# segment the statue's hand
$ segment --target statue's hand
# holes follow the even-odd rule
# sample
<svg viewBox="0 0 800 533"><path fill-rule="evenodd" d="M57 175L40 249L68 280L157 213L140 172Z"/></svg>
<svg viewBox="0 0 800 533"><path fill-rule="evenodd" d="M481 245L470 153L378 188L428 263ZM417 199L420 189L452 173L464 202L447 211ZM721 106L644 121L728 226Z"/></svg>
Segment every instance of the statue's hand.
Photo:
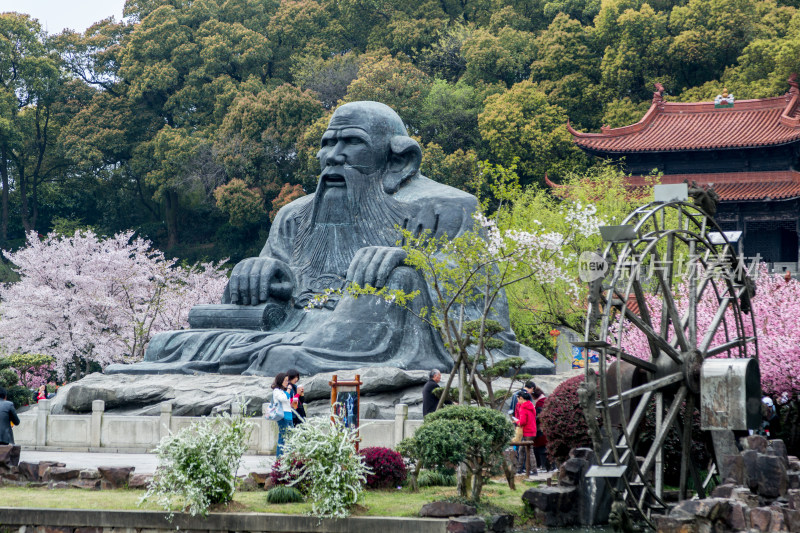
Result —
<svg viewBox="0 0 800 533"><path fill-rule="evenodd" d="M373 246L359 249L350 264L347 275L347 280L362 286L370 285L376 288L382 288L385 284L392 271L406 259L407 253L402 248Z"/></svg>
<svg viewBox="0 0 800 533"><path fill-rule="evenodd" d="M293 273L287 264L277 259L261 257L246 258L238 263L232 271L227 290L230 299L230 303L242 305L256 305L272 298L286 301L291 297L294 281Z"/></svg>

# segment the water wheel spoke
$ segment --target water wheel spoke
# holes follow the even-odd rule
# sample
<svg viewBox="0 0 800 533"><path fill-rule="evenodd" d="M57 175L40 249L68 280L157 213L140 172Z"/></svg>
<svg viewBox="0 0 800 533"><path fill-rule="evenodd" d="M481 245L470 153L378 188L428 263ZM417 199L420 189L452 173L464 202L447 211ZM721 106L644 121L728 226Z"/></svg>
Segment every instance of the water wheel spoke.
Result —
<svg viewBox="0 0 800 533"><path fill-rule="evenodd" d="M641 319L645 325L652 329L652 320L648 306L645 298L643 289L637 276L632 282L632 287L635 296ZM660 352L656 343L648 336L648 343L651 353L651 361L655 361L659 357Z"/></svg>
<svg viewBox="0 0 800 533"><path fill-rule="evenodd" d="M688 391L687 386L681 386L676 394L668 411L664 417L663 424L660 432L656 434L654 440L646 457L642 464L641 469L644 472L648 471L654 460L658 450L662 448L670 429L675 421L678 414L680 406L686 397Z"/></svg>
<svg viewBox="0 0 800 533"><path fill-rule="evenodd" d="M663 304L667 311L669 318L672 323L677 342L683 351L689 351L688 343L683 328L683 324L668 284L664 278L662 272L656 271L655 273L663 293Z"/></svg>
<svg viewBox="0 0 800 533"><path fill-rule="evenodd" d="M656 372L658 368L655 364L630 354L619 348L613 346L606 348L606 350L622 360L652 373Z"/></svg>
<svg viewBox="0 0 800 533"><path fill-rule="evenodd" d="M635 326L647 336L648 340L653 342L659 349L665 353L672 359L679 364L682 364L682 358L675 348L669 344L666 340L655 332L651 327L644 323L642 319L631 311L626 308L625 318Z"/></svg>
<svg viewBox="0 0 800 533"><path fill-rule="evenodd" d="M613 407L622 401L641 396L647 392L656 391L663 388L683 380L684 376L682 372L678 372L648 382L644 384L627 390L617 395L608 398L609 402L609 407Z"/></svg>
<svg viewBox="0 0 800 533"><path fill-rule="evenodd" d="M721 325L726 312L731 301L731 297L724 297L720 302L720 304L708 328L702 341L699 346L700 352L705 352L709 346L717 332L720 325Z"/></svg>
<svg viewBox="0 0 800 533"><path fill-rule="evenodd" d="M756 337L744 337L742 338L738 338L727 342L709 349L706 353L706 357L712 357L738 347L744 347L748 343L756 341Z"/></svg>

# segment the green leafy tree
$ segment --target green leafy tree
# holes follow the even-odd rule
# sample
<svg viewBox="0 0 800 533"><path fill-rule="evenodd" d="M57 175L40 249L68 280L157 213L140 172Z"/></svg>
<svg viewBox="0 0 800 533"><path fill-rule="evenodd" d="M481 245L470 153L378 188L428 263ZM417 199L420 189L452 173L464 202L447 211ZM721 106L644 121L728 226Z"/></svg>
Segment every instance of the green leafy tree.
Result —
<svg viewBox="0 0 800 533"><path fill-rule="evenodd" d="M266 215L263 197L259 190L248 187L244 180L234 179L228 183L217 188L214 193L218 208L229 217L229 221L233 226L242 227L259 223Z"/></svg>
<svg viewBox="0 0 800 533"><path fill-rule="evenodd" d="M48 355L32 353L14 353L7 356L5 359L11 367L15 369L19 374L20 381L24 387L29 388L28 378L28 374L34 373L38 372L41 368L51 365L55 362L54 358Z"/></svg>
<svg viewBox="0 0 800 533"><path fill-rule="evenodd" d="M459 496L479 502L483 485L492 476L492 470L498 468L503 460L503 452L513 436L514 431L513 424L504 414L489 408L463 406L449 406L429 414L412 438L404 440L398 447L403 454L417 461L417 475L420 468L434 468L452 464L463 464L471 475L471 481L462 476L459 485Z"/></svg>
<svg viewBox="0 0 800 533"><path fill-rule="evenodd" d="M667 14L655 11L649 4L643 4L640 9L628 9L621 13L615 23L615 36L598 32L598 39L612 41L605 51L601 67L602 83L613 95L621 98L633 94L639 99L648 98L653 82L660 81L668 87L675 85L671 78L667 76L668 52L672 39L669 33Z"/></svg>
<svg viewBox="0 0 800 533"><path fill-rule="evenodd" d="M380 57L366 57L359 70L358 78L351 83L344 101L349 102L365 100L369 100L381 102L393 108L403 119L412 132L417 132L421 125L423 104L428 94L432 80L423 72L410 63L401 61L390 56Z"/></svg>
<svg viewBox="0 0 800 533"><path fill-rule="evenodd" d="M597 52L590 28L564 14L558 14L548 28L536 38L536 58L531 65L531 80L546 94L549 102L563 108L571 121L585 127L595 127L606 98L602 93L599 76L600 58Z"/></svg>
<svg viewBox="0 0 800 533"><path fill-rule="evenodd" d="M420 135L425 142L431 142L439 144L445 152L451 153L457 150L465 150L476 149L480 142L480 134L478 128L478 115L481 109L481 104L476 90L462 81L452 84L438 79L433 82L422 104L420 125Z"/></svg>
<svg viewBox="0 0 800 533"><path fill-rule="evenodd" d="M507 26L495 32L480 28L471 33L469 37L463 44L463 52L466 62L465 80L472 84L481 81L487 83L502 82L508 86L526 79L530 72L530 65L534 57L534 35L528 32L520 31Z"/></svg>
<svg viewBox="0 0 800 533"><path fill-rule="evenodd" d="M566 129L567 116L563 109L548 102L546 95L530 81L522 81L503 93L490 96L486 101L484 110L479 116L479 126L482 137L494 162L509 166L521 155L518 166L521 184L542 183L546 173L552 177L565 175L569 170L585 167L587 159L573 143L572 137Z"/></svg>
<svg viewBox="0 0 800 533"><path fill-rule="evenodd" d="M588 288L578 277L578 258L582 252L595 252L603 244L598 229L601 224L620 224L628 213L653 198L650 186L632 190L627 186L624 173L612 165L598 165L582 173L572 173L553 192L533 186L521 192L501 183L497 188L496 196L516 199L502 205L497 214L498 226L506 230L538 231L559 236L559 243L562 253L552 258L553 266L561 275L549 281L534 277L526 278L508 288L512 325L522 340L538 349L550 351L542 343L550 329L565 326L582 332L585 315L585 304Z"/></svg>

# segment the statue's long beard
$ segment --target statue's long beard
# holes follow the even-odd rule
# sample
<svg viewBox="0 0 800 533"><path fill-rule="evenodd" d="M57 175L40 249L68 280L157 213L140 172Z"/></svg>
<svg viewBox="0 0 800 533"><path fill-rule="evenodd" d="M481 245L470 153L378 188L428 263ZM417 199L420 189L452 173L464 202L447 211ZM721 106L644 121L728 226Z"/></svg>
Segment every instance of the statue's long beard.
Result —
<svg viewBox="0 0 800 533"><path fill-rule="evenodd" d="M342 287L351 261L357 251L365 246L394 246L400 236L394 225L401 225L409 209L382 190L382 173L366 175L350 167L345 167L343 171L346 187L333 187L320 180L314 201L307 204L300 215L301 221L294 243L293 255L294 263L300 267L303 285L315 292L331 287Z"/></svg>

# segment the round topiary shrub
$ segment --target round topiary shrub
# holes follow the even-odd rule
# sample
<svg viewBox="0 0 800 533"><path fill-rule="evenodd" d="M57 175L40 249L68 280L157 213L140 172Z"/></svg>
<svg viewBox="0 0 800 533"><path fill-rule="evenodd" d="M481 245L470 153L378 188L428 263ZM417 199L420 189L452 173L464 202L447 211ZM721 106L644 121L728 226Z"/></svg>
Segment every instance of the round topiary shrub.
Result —
<svg viewBox="0 0 800 533"><path fill-rule="evenodd" d="M575 447L592 447L592 443L588 433L588 428L579 401L577 391L580 384L584 382L585 375L579 375L565 381L558 386L548 398L540 417L541 428L548 440L547 451L551 459L562 464L569 456L569 452Z"/></svg>
<svg viewBox="0 0 800 533"><path fill-rule="evenodd" d="M370 468L372 473L367 475L366 485L370 488L377 488L396 487L400 485L405 481L407 473L405 464L401 454L391 449L383 447L370 447L360 450L360 454L364 456L365 464Z"/></svg>

